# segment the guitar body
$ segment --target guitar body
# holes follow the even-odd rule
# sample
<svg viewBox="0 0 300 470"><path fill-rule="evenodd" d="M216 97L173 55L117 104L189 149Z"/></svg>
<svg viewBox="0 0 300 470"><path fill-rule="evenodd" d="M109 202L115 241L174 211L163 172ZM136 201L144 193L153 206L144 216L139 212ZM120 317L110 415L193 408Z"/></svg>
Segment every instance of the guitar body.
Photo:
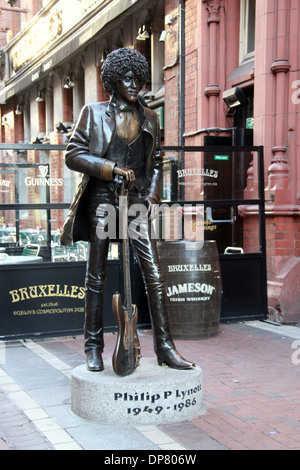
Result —
<svg viewBox="0 0 300 470"><path fill-rule="evenodd" d="M122 306L121 294L115 294L113 297L112 306L114 315L117 321L118 327L118 333L117 340L112 360L113 369L116 374L120 376L126 376L132 374L139 365L140 357L141 359L140 350L140 345L137 333L137 326L138 314L136 305L132 305L132 314L131 316L132 320L130 321L127 313Z"/></svg>

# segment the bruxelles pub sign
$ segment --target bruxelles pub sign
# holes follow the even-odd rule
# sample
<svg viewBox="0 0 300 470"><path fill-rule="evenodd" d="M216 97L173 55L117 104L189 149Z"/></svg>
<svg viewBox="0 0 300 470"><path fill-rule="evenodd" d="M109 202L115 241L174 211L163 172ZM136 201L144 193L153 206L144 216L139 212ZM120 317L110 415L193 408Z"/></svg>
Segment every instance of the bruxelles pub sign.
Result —
<svg viewBox="0 0 300 470"><path fill-rule="evenodd" d="M34 334L61 333L69 333L82 330L84 314L84 301L85 297L84 282L84 266L61 266L57 269L45 264L37 266L26 266L26 270L0 270L0 275L3 295L2 300L2 312L0 316L0 337L16 337L29 336Z"/></svg>

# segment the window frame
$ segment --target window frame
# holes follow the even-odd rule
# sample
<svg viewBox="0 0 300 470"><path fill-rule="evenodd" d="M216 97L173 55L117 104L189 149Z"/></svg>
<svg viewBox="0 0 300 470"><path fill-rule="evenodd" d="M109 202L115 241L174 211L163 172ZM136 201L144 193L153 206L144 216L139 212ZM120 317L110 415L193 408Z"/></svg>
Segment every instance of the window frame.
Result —
<svg viewBox="0 0 300 470"><path fill-rule="evenodd" d="M249 27L253 25L249 25L249 18L250 0L240 0L240 23L239 46L239 63L242 64L253 60L255 56L255 28L256 18L254 18L254 43L254 47L253 51L248 51L249 41Z"/></svg>

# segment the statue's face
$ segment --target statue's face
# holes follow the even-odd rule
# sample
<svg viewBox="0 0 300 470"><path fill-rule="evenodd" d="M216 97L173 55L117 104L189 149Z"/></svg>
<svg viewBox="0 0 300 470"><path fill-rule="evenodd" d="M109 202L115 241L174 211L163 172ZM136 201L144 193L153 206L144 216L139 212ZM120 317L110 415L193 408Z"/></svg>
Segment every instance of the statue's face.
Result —
<svg viewBox="0 0 300 470"><path fill-rule="evenodd" d="M138 79L135 76L134 72L130 71L128 71L122 78L120 81L116 91L117 91L117 97L121 98L121 99L130 104L137 102L138 98L138 94L140 90L140 87Z"/></svg>

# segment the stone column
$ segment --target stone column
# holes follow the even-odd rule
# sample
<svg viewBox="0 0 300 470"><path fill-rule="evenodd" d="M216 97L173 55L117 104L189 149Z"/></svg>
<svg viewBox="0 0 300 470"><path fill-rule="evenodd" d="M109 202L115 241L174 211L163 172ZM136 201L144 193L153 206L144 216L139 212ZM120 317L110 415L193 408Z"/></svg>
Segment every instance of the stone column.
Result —
<svg viewBox="0 0 300 470"><path fill-rule="evenodd" d="M286 155L287 151L287 127L286 118L288 110L288 99L289 79L288 74L291 67L288 57L288 38L289 34L288 27L290 16L289 1L283 0L277 0L277 24L276 47L276 59L272 64L271 69L276 79L275 92L275 144L272 149L274 155L269 170L269 175L268 188L278 190L287 190L289 187L289 169Z"/></svg>
<svg viewBox="0 0 300 470"><path fill-rule="evenodd" d="M216 127L218 120L218 99L221 90L218 81L217 65L218 37L218 28L220 20L219 13L221 6L221 0L203 0L203 3L206 3L206 8L208 12L208 17L207 22L209 26L209 82L204 91L209 100L209 127Z"/></svg>

